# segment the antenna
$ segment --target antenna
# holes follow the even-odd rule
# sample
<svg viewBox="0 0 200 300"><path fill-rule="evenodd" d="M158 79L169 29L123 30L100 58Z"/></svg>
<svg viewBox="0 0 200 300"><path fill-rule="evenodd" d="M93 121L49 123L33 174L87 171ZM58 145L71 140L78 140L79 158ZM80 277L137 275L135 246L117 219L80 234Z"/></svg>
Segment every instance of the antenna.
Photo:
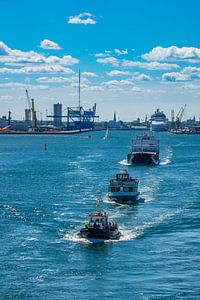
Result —
<svg viewBox="0 0 200 300"><path fill-rule="evenodd" d="M79 109L80 107L80 91L81 93L80 88L80 79L81 81L80 75L81 77L80 72L80 68L79 70Z"/></svg>

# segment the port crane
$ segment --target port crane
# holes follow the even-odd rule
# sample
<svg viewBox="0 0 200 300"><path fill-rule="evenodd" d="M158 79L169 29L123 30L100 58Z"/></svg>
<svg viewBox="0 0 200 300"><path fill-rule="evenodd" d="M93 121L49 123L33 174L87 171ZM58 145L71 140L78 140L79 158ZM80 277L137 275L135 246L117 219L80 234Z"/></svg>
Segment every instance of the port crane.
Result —
<svg viewBox="0 0 200 300"><path fill-rule="evenodd" d="M37 121L35 108L34 99L31 99L31 101L29 95L28 90L26 90L26 94L28 105L28 109L29 113L31 113L32 128L33 132L37 126L35 125L37 125Z"/></svg>
<svg viewBox="0 0 200 300"><path fill-rule="evenodd" d="M180 128L181 123L183 115L184 115L187 104L186 104L182 107L181 107L177 115L176 116L176 127L179 128Z"/></svg>

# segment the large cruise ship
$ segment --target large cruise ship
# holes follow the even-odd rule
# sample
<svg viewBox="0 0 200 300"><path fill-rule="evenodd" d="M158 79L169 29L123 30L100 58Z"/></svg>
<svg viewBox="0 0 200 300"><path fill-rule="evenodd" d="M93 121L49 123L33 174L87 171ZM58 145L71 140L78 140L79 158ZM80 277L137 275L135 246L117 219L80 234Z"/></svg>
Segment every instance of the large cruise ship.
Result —
<svg viewBox="0 0 200 300"><path fill-rule="evenodd" d="M159 107L151 117L150 122L151 120L151 130L154 131L166 131L167 129L167 120L166 115L162 112L164 111L160 111L159 109Z"/></svg>

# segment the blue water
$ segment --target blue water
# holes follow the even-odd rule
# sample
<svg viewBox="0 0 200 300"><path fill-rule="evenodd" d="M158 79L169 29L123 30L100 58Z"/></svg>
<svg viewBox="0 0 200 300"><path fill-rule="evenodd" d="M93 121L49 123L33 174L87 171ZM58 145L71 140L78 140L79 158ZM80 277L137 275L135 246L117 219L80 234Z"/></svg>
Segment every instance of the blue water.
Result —
<svg viewBox="0 0 200 300"><path fill-rule="evenodd" d="M137 205L119 205L108 200L106 196L108 181L123 164L130 147L131 139L135 132L117 132L110 132L107 140L102 140L103 132L94 132L91 139L85 138L87 134L68 136L0 136L0 283L0 299L94 299L158 299L200 299L200 193L200 136L173 135L168 133L156 134L160 139L161 165L154 167L139 167L127 166L130 174L139 178L141 197L145 200ZM109 213L110 217L116 220L122 233L122 240L115 242L111 242L101 245L92 245L81 240L76 235L87 214L95 208L95 201L98 197L103 199L103 208ZM44 143L47 143L47 152L44 151Z"/></svg>

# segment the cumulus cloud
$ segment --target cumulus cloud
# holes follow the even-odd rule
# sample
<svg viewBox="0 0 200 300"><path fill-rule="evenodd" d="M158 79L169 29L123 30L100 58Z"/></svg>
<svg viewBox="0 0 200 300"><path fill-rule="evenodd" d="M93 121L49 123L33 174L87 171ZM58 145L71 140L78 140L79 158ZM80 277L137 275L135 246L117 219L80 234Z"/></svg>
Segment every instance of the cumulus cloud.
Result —
<svg viewBox="0 0 200 300"><path fill-rule="evenodd" d="M71 15L68 19L68 23L71 24L79 24L88 25L92 25L96 24L95 15L94 17L91 13L85 12L78 15L72 16Z"/></svg>
<svg viewBox="0 0 200 300"><path fill-rule="evenodd" d="M108 88L116 87L131 86L136 85L130 80L108 80L110 81L103 82L102 85L106 86Z"/></svg>
<svg viewBox="0 0 200 300"><path fill-rule="evenodd" d="M168 70L180 68L179 65L175 64L164 63L154 62L143 62L137 61L123 60L122 62L122 66L125 67L137 67L146 69L151 70Z"/></svg>
<svg viewBox="0 0 200 300"><path fill-rule="evenodd" d="M149 81L153 79L150 77L150 76L143 73L135 73L132 78L133 80L140 81Z"/></svg>
<svg viewBox="0 0 200 300"><path fill-rule="evenodd" d="M89 91L96 92L100 92L104 91L103 87L97 86L89 86L84 88L83 87L83 91Z"/></svg>
<svg viewBox="0 0 200 300"><path fill-rule="evenodd" d="M110 55L107 53L96 53L95 56L98 57L108 57Z"/></svg>
<svg viewBox="0 0 200 300"><path fill-rule="evenodd" d="M162 80L165 81L169 81L173 82L178 81L184 81L199 80L200 78L200 67L193 67L189 66L184 68L179 72L175 72L165 73L162 75Z"/></svg>
<svg viewBox="0 0 200 300"><path fill-rule="evenodd" d="M112 71L106 73L106 74L111 77L116 76L125 76L130 75L130 72L128 71L114 70Z"/></svg>
<svg viewBox="0 0 200 300"><path fill-rule="evenodd" d="M46 77L40 77L36 79L37 82L44 83L51 83L55 84L66 83L71 85L72 86L78 86L78 77L75 76L71 77L65 77L61 76L53 77L48 77L44 76ZM82 78L81 82L82 86L82 87L87 87L90 82L86 78ZM84 86L83 85L84 83Z"/></svg>
<svg viewBox="0 0 200 300"><path fill-rule="evenodd" d="M2 42L0 42L0 63L7 64L14 64L12 65L19 64L25 64L29 63L36 64L40 64L42 63L47 64L56 63L64 65L73 65L78 63L79 61L78 59L74 58L70 55L66 55L62 57L52 56L45 57L45 56L38 53L34 51L23 51L15 49L10 48Z"/></svg>
<svg viewBox="0 0 200 300"><path fill-rule="evenodd" d="M118 55L124 55L128 54L128 50L126 49L122 50L116 49L113 51Z"/></svg>
<svg viewBox="0 0 200 300"><path fill-rule="evenodd" d="M177 59L184 60L188 60L192 59L195 60L199 60L200 58L200 48L190 47L182 47L180 48L175 46L171 46L166 48L162 47L157 47L153 48L150 52L143 55L142 56L144 59L152 61L156 61L173 60L179 60Z"/></svg>
<svg viewBox="0 0 200 300"><path fill-rule="evenodd" d="M61 77L40 77L36 79L37 82L48 83L66 83L64 82L70 83L74 82L74 79L73 78Z"/></svg>
<svg viewBox="0 0 200 300"><path fill-rule="evenodd" d="M60 50L61 48L58 44L50 40L46 39L44 39L44 40L40 42L40 48L44 49L55 50Z"/></svg>
<svg viewBox="0 0 200 300"><path fill-rule="evenodd" d="M162 80L165 81L175 82L176 81L185 81L190 80L187 74L183 74L179 72L172 72L168 73L164 73L162 76Z"/></svg>
<svg viewBox="0 0 200 300"><path fill-rule="evenodd" d="M70 74L75 73L69 68L67 68L60 65L34 65L32 66L26 66L22 68L0 68L0 73L20 74L35 73L61 73Z"/></svg>
<svg viewBox="0 0 200 300"><path fill-rule="evenodd" d="M82 75L88 77L97 77L99 76L95 73L91 72L83 72Z"/></svg>
<svg viewBox="0 0 200 300"><path fill-rule="evenodd" d="M16 82L10 82L8 83L0 83L0 88L5 89L23 89L40 90L45 90L49 89L49 87L44 85L35 85L27 84Z"/></svg>
<svg viewBox="0 0 200 300"><path fill-rule="evenodd" d="M101 58L97 59L97 62L103 64L110 64L114 66L118 66L119 62L118 59L117 59L114 57L107 57L105 58Z"/></svg>

